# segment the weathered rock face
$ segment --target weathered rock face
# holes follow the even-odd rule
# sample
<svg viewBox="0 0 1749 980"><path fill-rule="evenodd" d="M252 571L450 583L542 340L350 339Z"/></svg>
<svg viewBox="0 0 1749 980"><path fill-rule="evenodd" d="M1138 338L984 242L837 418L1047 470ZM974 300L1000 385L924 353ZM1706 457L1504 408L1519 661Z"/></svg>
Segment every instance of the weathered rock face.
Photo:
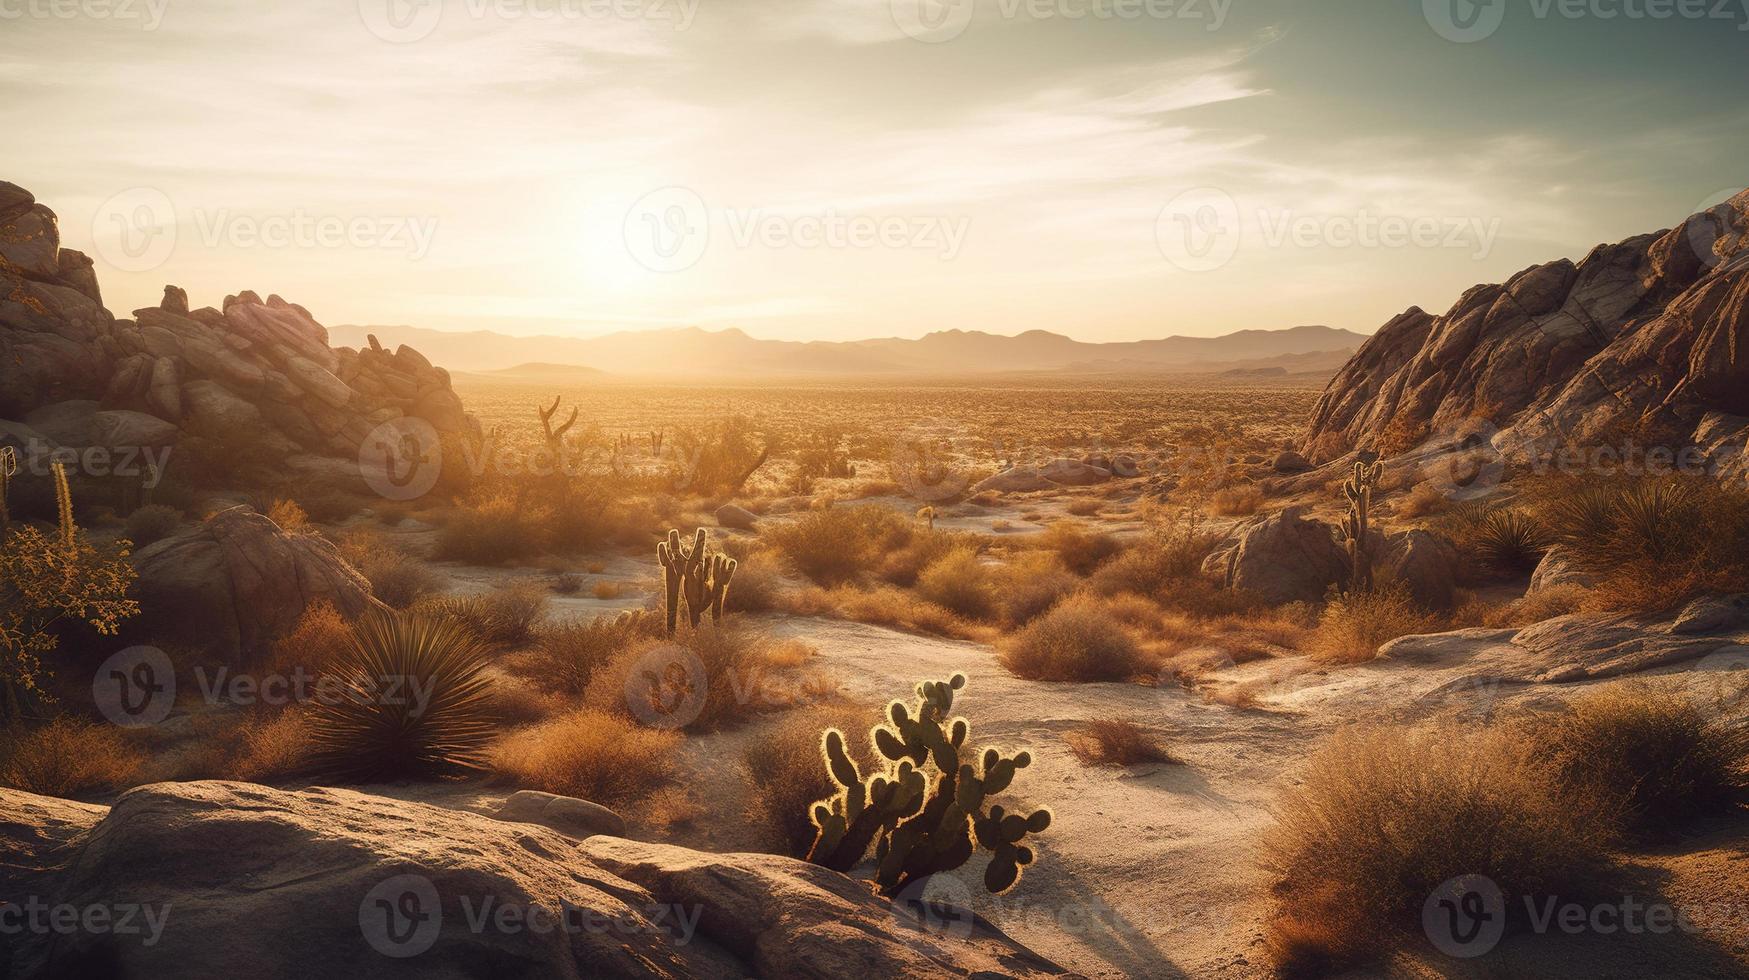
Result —
<svg viewBox="0 0 1749 980"><path fill-rule="evenodd" d="M1450 611L1455 602L1456 555L1451 546L1442 539L1426 531L1417 529L1394 535L1387 539L1380 557L1384 579L1404 588L1420 606L1437 611Z"/></svg>
<svg viewBox="0 0 1749 980"><path fill-rule="evenodd" d="M966 938L926 933L851 878L792 859L758 854L712 854L603 836L578 842L542 827L331 788L287 792L236 782L157 783L126 792L107 813L77 811L51 842L65 869L31 884L50 905L146 908L133 924L155 936L80 929L69 935L30 937L13 953L15 975L163 977L244 976L259 978L536 976L641 978L1054 976L1062 971L992 930L973 929ZM57 802L0 789L0 816L53 811ZM0 822L0 848L29 851L32 837ZM0 898L24 896L8 865L0 867Z"/></svg>
<svg viewBox="0 0 1749 980"><path fill-rule="evenodd" d="M1674 229L1596 248L1577 265L1565 259L1525 270L1505 284L1473 287L1442 317L1413 308L1382 327L1331 382L1315 409L1303 449L1320 464L1362 447L1398 452L1422 441L1454 438L1473 428L1489 433L1496 448L1512 456L1600 438L1628 427L1674 442L1691 442L1706 413L1749 414L1749 211L1748 191Z"/></svg>
<svg viewBox="0 0 1749 980"><path fill-rule="evenodd" d="M263 515L241 506L221 511L193 529L154 543L134 555L142 617L137 627L145 637L179 639L225 653L258 654L276 638L290 631L311 603L328 602L350 617L377 606L367 581L341 559L331 542L317 534L286 532Z"/></svg>
<svg viewBox="0 0 1749 980"><path fill-rule="evenodd" d="M1249 591L1273 604L1322 601L1330 589L1346 581L1349 565L1347 554L1336 541L1332 525L1302 518L1294 507L1253 522L1240 531L1236 546L1226 553L1224 567L1204 568L1224 576L1226 586Z"/></svg>
<svg viewBox="0 0 1749 980"><path fill-rule="evenodd" d="M392 353L374 344L363 350L329 347L327 330L301 306L247 291L226 298L221 308L190 309L185 290L169 285L160 306L135 311L134 320L117 320L103 307L89 258L60 247L55 215L21 188L0 181L0 419L22 420L45 412L60 418L63 401L92 402L102 416L131 413L130 417L98 419L121 428L37 426L57 444L71 447L166 445L189 433L226 445L248 444L281 459L304 455L357 462L362 442L379 423L406 416L424 420L441 435L478 436L478 427L451 388L448 374L405 345ZM150 443L113 441L149 437ZM345 489L364 489L361 479Z"/></svg>

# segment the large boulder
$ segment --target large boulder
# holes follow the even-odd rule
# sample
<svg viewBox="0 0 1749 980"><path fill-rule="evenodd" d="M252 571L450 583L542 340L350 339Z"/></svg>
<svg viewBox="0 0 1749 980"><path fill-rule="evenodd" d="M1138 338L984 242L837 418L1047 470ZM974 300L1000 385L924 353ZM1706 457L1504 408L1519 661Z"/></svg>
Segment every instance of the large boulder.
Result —
<svg viewBox="0 0 1749 980"><path fill-rule="evenodd" d="M718 525L722 527L748 531L754 530L758 523L758 515L740 506L731 503L727 503L717 508L714 515Z"/></svg>
<svg viewBox="0 0 1749 980"><path fill-rule="evenodd" d="M1301 517L1298 508L1291 508L1253 522L1240 532L1236 546L1228 553L1224 575L1228 587L1249 591L1274 605L1297 601L1316 602L1324 599L1332 587L1345 583L1349 567L1348 555L1336 540L1333 526Z"/></svg>
<svg viewBox="0 0 1749 980"><path fill-rule="evenodd" d="M1416 529L1394 535L1386 540L1381 563L1385 580L1405 588L1417 603L1427 609L1443 612L1450 611L1454 607L1457 558L1454 549L1443 539L1427 531Z"/></svg>
<svg viewBox="0 0 1749 980"><path fill-rule="evenodd" d="M289 632L312 603L327 602L349 617L377 607L367 580L343 560L327 539L314 532L289 532L245 506L221 510L193 529L148 545L133 556L142 614L130 627L147 637L179 639L224 654L242 654L246 660L259 655L276 639Z"/></svg>
<svg viewBox="0 0 1749 980"><path fill-rule="evenodd" d="M1526 595L1537 595L1558 587L1569 586L1588 588L1595 584L1595 577L1579 569L1576 565L1570 551L1558 543L1546 551L1533 572Z"/></svg>
<svg viewBox="0 0 1749 980"><path fill-rule="evenodd" d="M716 854L604 836L578 841L541 827L339 789L313 788L293 793L240 782L152 783L129 791L72 844L51 842L67 859L42 896L49 905L139 909L128 929L81 929L62 934L20 936L11 954L16 975L170 977L334 978L527 976L629 978L1041 977L1063 975L1059 968L975 920L958 929L930 933L855 879L793 859L765 854ZM55 804L9 790L0 790L0 814ZM0 865L0 895L20 894L9 867Z"/></svg>

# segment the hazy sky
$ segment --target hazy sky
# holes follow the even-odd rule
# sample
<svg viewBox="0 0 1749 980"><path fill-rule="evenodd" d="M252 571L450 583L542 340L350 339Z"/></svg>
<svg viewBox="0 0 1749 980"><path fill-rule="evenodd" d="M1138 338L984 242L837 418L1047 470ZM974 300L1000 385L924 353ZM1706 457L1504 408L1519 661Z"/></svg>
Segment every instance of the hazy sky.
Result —
<svg viewBox="0 0 1749 980"><path fill-rule="evenodd" d="M1365 0L442 0L303 0L265 4L203 0L0 0L0 177L28 187L60 214L65 245L94 254L109 307L123 316L180 283L200 305L247 287L304 303L321 321L578 333L669 325L740 326L755 336L843 339L965 328L1010 333L1039 327L1097 341L1319 323L1369 331L1412 303L1443 311L1464 288L1605 241L1670 225L1749 181L1749 0Z"/></svg>

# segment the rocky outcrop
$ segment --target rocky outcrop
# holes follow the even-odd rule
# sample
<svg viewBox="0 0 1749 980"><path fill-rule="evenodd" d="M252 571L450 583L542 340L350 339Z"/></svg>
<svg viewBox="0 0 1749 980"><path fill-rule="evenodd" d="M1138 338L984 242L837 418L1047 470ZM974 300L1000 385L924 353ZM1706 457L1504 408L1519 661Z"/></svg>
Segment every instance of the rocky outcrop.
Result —
<svg viewBox="0 0 1749 980"><path fill-rule="evenodd" d="M1228 587L1247 591L1274 605L1297 601L1316 602L1324 600L1330 590L1346 581L1349 565L1347 554L1336 540L1333 526L1301 517L1298 508L1292 508L1254 521L1239 531L1236 545L1204 569L1222 577Z"/></svg>
<svg viewBox="0 0 1749 980"><path fill-rule="evenodd" d="M82 808L54 832L34 834L61 861L63 870L22 887L10 864L0 865L0 899L35 895L46 905L135 910L128 931L111 928L21 934L10 952L15 976L335 978L524 976L642 978L1045 977L1063 972L989 927L967 922L965 930L927 931L858 881L817 866L769 854L713 854L604 836L577 841L541 827L338 789L287 792L238 782L153 783L124 793L107 812ZM0 789L0 816L54 813L63 803ZM32 829L0 821L0 849L30 850Z"/></svg>
<svg viewBox="0 0 1749 980"><path fill-rule="evenodd" d="M369 582L342 560L333 545L318 533L287 532L265 516L239 505L216 513L196 527L147 546L134 556L142 616L127 627L159 642L172 638L227 654L257 655L278 637L290 632L310 605L324 601L350 617L379 606L371 596Z"/></svg>
<svg viewBox="0 0 1749 980"><path fill-rule="evenodd" d="M1415 529L1394 534L1385 539L1377 561L1382 568L1382 581L1404 589L1423 608L1443 612L1450 611L1455 604L1457 560L1455 550L1444 539L1424 530Z"/></svg>
<svg viewBox="0 0 1749 980"><path fill-rule="evenodd" d="M30 422L58 445L71 447L165 445L192 434L218 447L247 446L280 462L303 456L347 460L356 471L362 443L377 425L403 416L423 420L441 435L478 436L478 427L452 389L447 373L407 346L390 352L374 342L362 350L330 347L327 330L302 307L270 294L265 301L250 291L226 297L220 308L191 308L185 290L169 285L160 306L136 310L133 319L115 319L103 306L89 258L60 247L56 215L21 188L0 181L0 419L79 416L75 422L53 426ZM362 477L339 489L365 490Z"/></svg>
<svg viewBox="0 0 1749 980"><path fill-rule="evenodd" d="M521 790L512 794L494 815L498 820L537 824L578 839L599 835L626 836L626 825L622 817L609 808L586 800L534 790Z"/></svg>
<svg viewBox="0 0 1749 980"><path fill-rule="evenodd" d="M1504 284L1475 286L1441 317L1413 308L1381 327L1329 384L1315 409L1303 450L1314 463L1324 463L1362 447L1394 454L1426 442L1451 441L1478 430L1511 459L1627 433L1672 444L1692 444L1709 413L1749 415L1749 212L1749 191L1672 229L1597 248L1576 264L1564 259L1525 270Z"/></svg>

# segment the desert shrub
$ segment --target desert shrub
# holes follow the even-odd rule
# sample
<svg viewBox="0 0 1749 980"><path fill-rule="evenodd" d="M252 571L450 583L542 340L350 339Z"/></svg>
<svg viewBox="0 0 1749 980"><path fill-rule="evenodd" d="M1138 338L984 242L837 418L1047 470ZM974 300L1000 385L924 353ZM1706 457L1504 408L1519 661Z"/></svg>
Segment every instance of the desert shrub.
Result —
<svg viewBox="0 0 1749 980"><path fill-rule="evenodd" d="M539 553L543 545L542 523L551 511L506 494L499 493L470 499L459 506L449 515L438 537L436 551L437 557L477 564L502 564Z"/></svg>
<svg viewBox="0 0 1749 980"><path fill-rule="evenodd" d="M1471 504L1454 510L1443 528L1461 552L1471 554L1488 569L1501 574L1521 574L1535 567L1548 546L1550 538L1536 519L1517 508Z"/></svg>
<svg viewBox="0 0 1749 980"><path fill-rule="evenodd" d="M303 515L304 524L313 521L330 524L339 523L359 512L363 508L360 499L342 492L324 492L312 494L300 494L292 501L285 501L295 512L290 509L285 510L285 516L295 520L298 514Z"/></svg>
<svg viewBox="0 0 1749 980"><path fill-rule="evenodd" d="M1125 591L1154 596L1182 587L1188 581L1200 578L1202 563L1220 541L1220 535L1204 527L1198 515L1191 511L1181 511L1170 516L1151 510L1146 516L1148 532L1097 571L1089 582L1093 590L1102 594L1113 594Z"/></svg>
<svg viewBox="0 0 1749 980"><path fill-rule="evenodd" d="M1210 498L1210 508L1214 513L1224 516L1247 516L1253 514L1262 506L1264 499L1262 488L1255 484L1245 483L1225 487L1215 491Z"/></svg>
<svg viewBox="0 0 1749 980"><path fill-rule="evenodd" d="M1603 846L1609 830L1581 791L1563 786L1558 771L1512 731L1440 725L1417 729L1389 728L1352 729L1333 736L1308 763L1301 780L1277 803L1277 825L1263 838L1263 864L1274 879L1275 906L1269 939L1280 970L1292 974L1323 972L1375 954L1420 931L1422 908L1431 892L1460 875L1485 875L1503 889L1509 909L1522 909L1524 897L1585 895L1609 869Z"/></svg>
<svg viewBox="0 0 1749 980"><path fill-rule="evenodd" d="M1089 517L1097 514L1103 509L1103 501L1095 499L1078 499L1070 503L1066 508L1067 513L1073 516L1082 517Z"/></svg>
<svg viewBox="0 0 1749 980"><path fill-rule="evenodd" d="M1407 493L1397 498L1395 512L1397 516L1407 518L1417 518L1433 515L1446 509L1449 503L1448 496L1432 481L1418 484Z"/></svg>
<svg viewBox="0 0 1749 980"><path fill-rule="evenodd" d="M1004 667L1017 676L1033 680L1089 682L1125 680L1151 672L1152 665L1132 636L1110 616L1107 606L1095 597L1079 593L1064 600L1009 639L998 655Z"/></svg>
<svg viewBox="0 0 1749 980"><path fill-rule="evenodd" d="M760 561L748 561L745 557L741 557L724 602L725 612L754 613L768 612L780 607L784 588L783 576L768 563Z"/></svg>
<svg viewBox="0 0 1749 980"><path fill-rule="evenodd" d="M287 778L300 772L308 765L312 749L308 719L304 711L294 707L282 711L258 714L244 723L233 737L236 741L236 754L226 767L226 778L258 782Z"/></svg>
<svg viewBox="0 0 1749 980"><path fill-rule="evenodd" d="M455 618L414 612L369 614L354 626L355 640L332 668L343 686L340 696L316 701L310 713L311 768L319 777L360 783L449 774L481 767L484 750L493 733L485 655L478 638Z"/></svg>
<svg viewBox="0 0 1749 980"><path fill-rule="evenodd" d="M547 606L547 592L535 582L518 582L482 593L463 595L426 596L414 604L414 611L456 619L481 640L491 644L509 646L525 643L530 639Z"/></svg>
<svg viewBox="0 0 1749 980"><path fill-rule="evenodd" d="M370 583L373 596L386 604L399 609L409 608L423 596L436 592L442 585L442 577L392 544L380 533L365 529L356 529L342 536L338 544L341 557L361 573Z"/></svg>
<svg viewBox="0 0 1749 980"><path fill-rule="evenodd" d="M295 533L309 528L309 516L297 502L286 498L274 501L265 513L268 518L286 532Z"/></svg>
<svg viewBox="0 0 1749 980"><path fill-rule="evenodd" d="M755 715L792 704L792 692L779 683L767 658L772 644L764 634L726 623L678 632L670 639L648 638L623 650L595 671L584 693L585 707L632 718L652 727L706 731L718 729Z"/></svg>
<svg viewBox="0 0 1749 980"><path fill-rule="evenodd" d="M1148 763L1174 763L1179 762L1156 737L1129 719L1093 719L1067 734L1065 739L1076 758L1085 765L1124 767Z"/></svg>
<svg viewBox="0 0 1749 980"><path fill-rule="evenodd" d="M748 822L761 830L771 851L799 858L805 857L817 831L809 813L813 803L829 798L839 789L826 772L822 762L821 738L826 729L855 732L866 726L867 709L848 706L819 706L789 714L748 744L741 757L750 781L744 814ZM866 739L851 739L846 748L861 768L873 765L873 751Z"/></svg>
<svg viewBox="0 0 1749 980"><path fill-rule="evenodd" d="M137 547L143 547L169 536L179 528L182 518L181 512L171 507L153 504L140 507L128 516L125 523L125 535Z"/></svg>
<svg viewBox="0 0 1749 980"><path fill-rule="evenodd" d="M877 559L876 574L884 581L903 587L912 587L926 567L958 548L979 549L980 542L972 535L938 531L926 525L908 525L905 537L891 543L890 547Z"/></svg>
<svg viewBox="0 0 1749 980"><path fill-rule="evenodd" d="M800 574L822 585L831 585L854 580L876 568L884 555L910 541L914 528L905 518L889 508L878 505L861 505L850 507L835 507L808 512L767 532L770 542Z"/></svg>
<svg viewBox="0 0 1749 980"><path fill-rule="evenodd" d="M531 673L550 689L574 696L582 696L598 670L628 648L658 634L660 625L654 617L629 615L617 617L572 618L542 625L536 630L530 655L535 664Z"/></svg>
<svg viewBox="0 0 1749 980"><path fill-rule="evenodd" d="M120 729L62 715L35 729L8 731L5 747L0 748L0 785L46 796L70 798L96 792L125 788L143 764L143 756L126 742Z"/></svg>
<svg viewBox="0 0 1749 980"><path fill-rule="evenodd" d="M1719 719L1681 691L1660 690L1644 684L1616 684L1579 697L1563 710L1538 718L1529 741L1556 764L1566 781L1590 787L1606 812L1618 819L1624 830L1639 837L1667 834L1693 817L1729 810L1744 799L1749 786L1749 734L1739 725Z"/></svg>
<svg viewBox="0 0 1749 980"><path fill-rule="evenodd" d="M949 610L957 615L973 619L989 618L995 603L995 594L991 571L985 566L974 548L962 545L931 562L918 577L915 590L923 598Z"/></svg>
<svg viewBox="0 0 1749 980"><path fill-rule="evenodd" d="M623 806L643 799L676 777L678 770L676 754L682 740L677 733L644 728L621 716L581 709L511 733L491 750L492 768L522 787L576 797L611 807Z"/></svg>
<svg viewBox="0 0 1749 980"><path fill-rule="evenodd" d="M1000 567L995 573L996 591L1002 622L1009 627L1021 626L1035 619L1078 588L1081 582L1061 566L1053 554L1035 552L1021 555Z"/></svg>
<svg viewBox="0 0 1749 980"><path fill-rule="evenodd" d="M679 463L673 479L675 489L701 495L737 493L769 457L773 437L759 431L754 422L742 416L735 416L706 425L682 427L674 434Z"/></svg>
<svg viewBox="0 0 1749 980"><path fill-rule="evenodd" d="M798 615L832 616L857 622L889 626L903 630L960 638L977 638L980 628L948 610L909 591L882 584L867 589L846 585L830 589L812 588L788 598L785 604L786 610Z"/></svg>
<svg viewBox="0 0 1749 980"><path fill-rule="evenodd" d="M569 596L579 593L582 589L584 582L583 576L574 572L564 572L555 576L552 585L552 590L557 594Z"/></svg>
<svg viewBox="0 0 1749 980"><path fill-rule="evenodd" d="M311 675L327 674L345 657L356 639L350 626L332 604L325 601L318 601L308 605L291 632L275 641L270 652L268 668L271 673L289 677L300 669Z"/></svg>
<svg viewBox="0 0 1749 980"><path fill-rule="evenodd" d="M1381 644L1402 636L1438 631L1442 625L1440 618L1418 606L1405 590L1382 589L1333 598L1324 608L1307 646L1308 652L1317 659L1329 663L1354 663L1372 660Z"/></svg>
<svg viewBox="0 0 1749 980"><path fill-rule="evenodd" d="M1088 575L1104 562L1120 551L1123 547L1113 535L1088 531L1075 522L1060 521L1051 525L1038 537L1037 546L1057 555L1064 567L1079 575Z"/></svg>

